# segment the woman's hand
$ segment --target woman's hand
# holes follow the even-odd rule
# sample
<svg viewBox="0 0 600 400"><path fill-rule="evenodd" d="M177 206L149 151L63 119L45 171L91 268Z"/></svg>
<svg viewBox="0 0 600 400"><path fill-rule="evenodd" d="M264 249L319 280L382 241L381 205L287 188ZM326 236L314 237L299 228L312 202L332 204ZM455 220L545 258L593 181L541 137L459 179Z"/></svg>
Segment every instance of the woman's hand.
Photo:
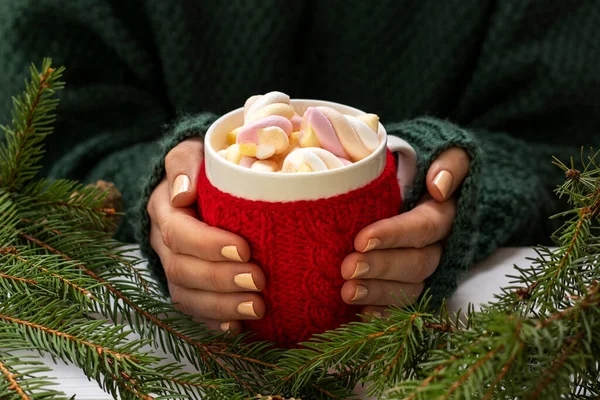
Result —
<svg viewBox="0 0 600 400"><path fill-rule="evenodd" d="M468 174L470 159L466 152L458 148L453 148L444 152L432 163L427 175L428 194L411 211L371 224L359 232L354 242L356 252L351 254L343 261L341 269L342 276L347 280L342 288L342 299L349 304L367 305L361 313L382 313L386 306L411 303L420 295L424 288L424 282L438 267L443 249L443 242L450 234L452 223L456 213L456 199L452 196Z"/></svg>
<svg viewBox="0 0 600 400"><path fill-rule="evenodd" d="M247 262L250 258L250 248L242 238L234 234L208 225L198 220L195 204L197 199L196 182L203 156L203 145L200 139L188 139L172 149L165 158L166 178L156 188L150 197L147 208L152 223L150 237L151 245L160 258L168 281L169 291L176 308L198 321L205 322L210 328L235 331L240 329L240 319L261 319L265 312L264 301L258 293L265 285L265 276L258 266Z"/></svg>

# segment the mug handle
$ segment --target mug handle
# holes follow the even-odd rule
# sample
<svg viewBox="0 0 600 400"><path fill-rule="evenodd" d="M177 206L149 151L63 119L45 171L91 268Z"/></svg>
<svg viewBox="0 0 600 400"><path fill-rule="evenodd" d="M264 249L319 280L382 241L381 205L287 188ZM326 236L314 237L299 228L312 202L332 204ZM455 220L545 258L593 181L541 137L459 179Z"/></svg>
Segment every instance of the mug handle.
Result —
<svg viewBox="0 0 600 400"><path fill-rule="evenodd" d="M417 156L413 147L404 140L396 136L388 135L387 138L387 148L393 153L398 153L397 178L401 190L401 194L403 199L406 191L412 187L417 171Z"/></svg>

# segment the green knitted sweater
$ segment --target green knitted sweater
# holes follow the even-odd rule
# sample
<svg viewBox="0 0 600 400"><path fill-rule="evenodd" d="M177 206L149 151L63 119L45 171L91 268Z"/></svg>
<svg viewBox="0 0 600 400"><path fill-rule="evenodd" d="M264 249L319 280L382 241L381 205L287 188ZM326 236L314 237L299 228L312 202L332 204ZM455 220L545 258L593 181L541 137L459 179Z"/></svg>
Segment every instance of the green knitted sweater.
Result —
<svg viewBox="0 0 600 400"><path fill-rule="evenodd" d="M239 0L235 1L183 0L0 0L0 123L8 122L12 96L22 90L23 77L30 63L48 56L68 68L55 134L47 141L44 175L90 181L100 178L114 182L123 193L127 214L116 236L130 242L136 236L158 276L164 279L159 261L148 245L148 216L144 209L149 195L164 174L162 159L168 150L184 138L202 135L216 116L242 105L248 96L278 89L295 98L313 98L340 102L379 114L388 131L412 143L418 154L419 174L407 205L409 209L424 192L424 175L433 158L450 146L463 146L472 158L471 173L462 186L456 219L440 266L428 282L437 301L454 290L461 273L502 245L530 245L547 240L553 228L547 217L562 207L551 192L563 177L551 163L552 154L564 160L580 153L580 146L600 146L600 1L534 0L417 0Z"/></svg>

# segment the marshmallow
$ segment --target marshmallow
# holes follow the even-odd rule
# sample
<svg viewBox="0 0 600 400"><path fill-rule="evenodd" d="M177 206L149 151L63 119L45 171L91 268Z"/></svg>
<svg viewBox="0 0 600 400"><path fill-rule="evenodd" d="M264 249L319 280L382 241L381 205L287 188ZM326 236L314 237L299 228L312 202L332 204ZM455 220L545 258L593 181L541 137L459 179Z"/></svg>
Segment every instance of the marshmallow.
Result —
<svg viewBox="0 0 600 400"><path fill-rule="evenodd" d="M276 115L284 117L289 120L293 120L295 114L295 110L290 104L290 99L288 95L275 91L262 95L256 95L249 98L244 105L244 122L247 123L253 121L259 120L263 118Z"/></svg>
<svg viewBox="0 0 600 400"><path fill-rule="evenodd" d="M304 115L300 143L302 147L312 147L316 143L321 147L331 152L337 156L354 162L359 161L374 152L379 145L378 127L379 121L378 117L372 113L357 117L342 114L333 108L322 106L318 107L309 107Z"/></svg>
<svg viewBox="0 0 600 400"><path fill-rule="evenodd" d="M343 167L344 163L336 156L330 152L324 149L315 147L311 147L307 148L299 148L289 153L283 162L282 172L292 173L293 172L320 172Z"/></svg>
<svg viewBox="0 0 600 400"><path fill-rule="evenodd" d="M290 121L284 117L280 116L270 116L246 124L241 128L237 138L237 143L243 156L254 157L261 159L266 159L274 155L283 153L289 146L289 136L292 131L292 125Z"/></svg>

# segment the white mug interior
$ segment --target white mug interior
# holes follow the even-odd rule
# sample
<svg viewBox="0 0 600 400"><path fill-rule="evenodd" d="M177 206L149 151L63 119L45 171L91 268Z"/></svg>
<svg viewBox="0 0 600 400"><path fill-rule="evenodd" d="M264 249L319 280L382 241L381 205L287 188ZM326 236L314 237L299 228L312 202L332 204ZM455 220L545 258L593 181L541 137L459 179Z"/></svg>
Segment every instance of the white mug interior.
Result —
<svg viewBox="0 0 600 400"><path fill-rule="evenodd" d="M254 170L234 164L220 156L217 151L227 147L226 140L227 133L243 124L243 108L239 108L222 116L210 126L205 137L205 169L208 180L216 188L237 197L253 200L273 202L285 202L326 198L345 193L362 187L379 177L385 168L387 135L385 129L380 122L378 131L380 145L373 153L364 159L345 167L321 172L299 173L266 172ZM290 102L299 115L303 115L306 109L311 106L327 106L335 109L344 114L355 116L365 114L365 112L345 105L325 101L302 99L294 99Z"/></svg>

